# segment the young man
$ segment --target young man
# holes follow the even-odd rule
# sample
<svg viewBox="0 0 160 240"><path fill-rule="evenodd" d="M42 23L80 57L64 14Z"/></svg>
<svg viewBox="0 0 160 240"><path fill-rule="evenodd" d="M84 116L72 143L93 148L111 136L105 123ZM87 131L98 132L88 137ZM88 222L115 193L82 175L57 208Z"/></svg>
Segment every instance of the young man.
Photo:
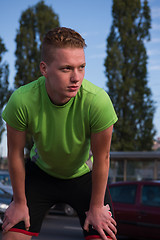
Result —
<svg viewBox="0 0 160 240"><path fill-rule="evenodd" d="M65 202L71 205L77 211L84 234L86 240L99 239L111 239L116 240L116 223L111 214L112 208L109 193L106 189L109 167L109 156L111 139L113 124L118 120L111 102L105 91L84 79L85 69L86 64L85 59L84 49L86 45L84 40L79 33L67 28L57 28L48 32L45 37L42 44L42 60L40 64L40 69L43 76L29 84L21 87L13 93L3 113L3 117L7 124L8 148L8 159L9 169L13 190L13 200L5 214L3 226L3 240L29 240L33 236L37 236L40 230L42 222L46 213L51 206L58 202ZM34 144L30 154L31 160L25 166L23 153L25 145L26 132L30 132L33 136ZM90 148L94 156L90 158Z"/></svg>

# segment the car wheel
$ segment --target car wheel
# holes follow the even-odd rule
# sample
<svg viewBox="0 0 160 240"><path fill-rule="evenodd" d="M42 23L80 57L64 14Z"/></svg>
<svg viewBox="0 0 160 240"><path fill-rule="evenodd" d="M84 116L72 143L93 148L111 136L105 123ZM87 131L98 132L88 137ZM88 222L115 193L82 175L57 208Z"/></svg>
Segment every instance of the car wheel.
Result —
<svg viewBox="0 0 160 240"><path fill-rule="evenodd" d="M75 211L70 205L66 204L65 203L64 210L65 214L69 216L74 216L75 215Z"/></svg>

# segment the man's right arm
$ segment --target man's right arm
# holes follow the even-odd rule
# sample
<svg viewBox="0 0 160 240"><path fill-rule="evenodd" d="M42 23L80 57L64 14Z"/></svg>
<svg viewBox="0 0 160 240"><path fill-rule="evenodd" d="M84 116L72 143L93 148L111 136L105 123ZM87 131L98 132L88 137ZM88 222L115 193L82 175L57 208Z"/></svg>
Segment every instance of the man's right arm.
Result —
<svg viewBox="0 0 160 240"><path fill-rule="evenodd" d="M28 230L30 225L29 218L29 216L27 204L25 193L25 173L24 154L24 150L26 138L26 132L24 131L18 131L8 125L7 126L7 132L8 154L8 164L10 175L13 191L13 201L10 205L5 214L5 215L2 228L4 232L6 232L16 224L21 221L25 221L26 230Z"/></svg>

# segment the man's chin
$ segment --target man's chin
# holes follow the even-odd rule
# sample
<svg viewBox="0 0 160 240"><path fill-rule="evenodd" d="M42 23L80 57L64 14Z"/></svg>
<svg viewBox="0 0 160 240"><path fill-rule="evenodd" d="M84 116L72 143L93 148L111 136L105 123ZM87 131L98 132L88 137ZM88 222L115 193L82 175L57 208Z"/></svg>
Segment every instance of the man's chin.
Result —
<svg viewBox="0 0 160 240"><path fill-rule="evenodd" d="M74 92L69 92L68 97L71 98L76 96L78 91L72 91Z"/></svg>

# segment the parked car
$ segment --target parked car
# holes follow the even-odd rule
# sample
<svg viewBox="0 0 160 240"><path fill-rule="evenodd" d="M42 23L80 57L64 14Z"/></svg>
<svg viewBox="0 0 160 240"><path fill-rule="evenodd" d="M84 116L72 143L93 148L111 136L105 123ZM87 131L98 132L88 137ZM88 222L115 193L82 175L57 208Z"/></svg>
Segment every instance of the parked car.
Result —
<svg viewBox="0 0 160 240"><path fill-rule="evenodd" d="M76 215L76 211L69 205L64 203L58 203L54 205L53 205L49 212L51 214L64 214L68 216L74 216Z"/></svg>
<svg viewBox="0 0 160 240"><path fill-rule="evenodd" d="M12 185L11 187L11 182L9 174L10 173L6 170L0 170L0 188L11 194L13 194Z"/></svg>
<svg viewBox="0 0 160 240"><path fill-rule="evenodd" d="M10 203L12 198L12 195L4 190L0 188L0 228L1 226L3 222L2 222L4 214Z"/></svg>
<svg viewBox="0 0 160 240"><path fill-rule="evenodd" d="M128 239L135 239L156 240L160 239L160 181L139 181L135 182L123 182L113 183L109 185L111 195L114 209L115 219L117 223L117 228L118 236L128 237Z"/></svg>

